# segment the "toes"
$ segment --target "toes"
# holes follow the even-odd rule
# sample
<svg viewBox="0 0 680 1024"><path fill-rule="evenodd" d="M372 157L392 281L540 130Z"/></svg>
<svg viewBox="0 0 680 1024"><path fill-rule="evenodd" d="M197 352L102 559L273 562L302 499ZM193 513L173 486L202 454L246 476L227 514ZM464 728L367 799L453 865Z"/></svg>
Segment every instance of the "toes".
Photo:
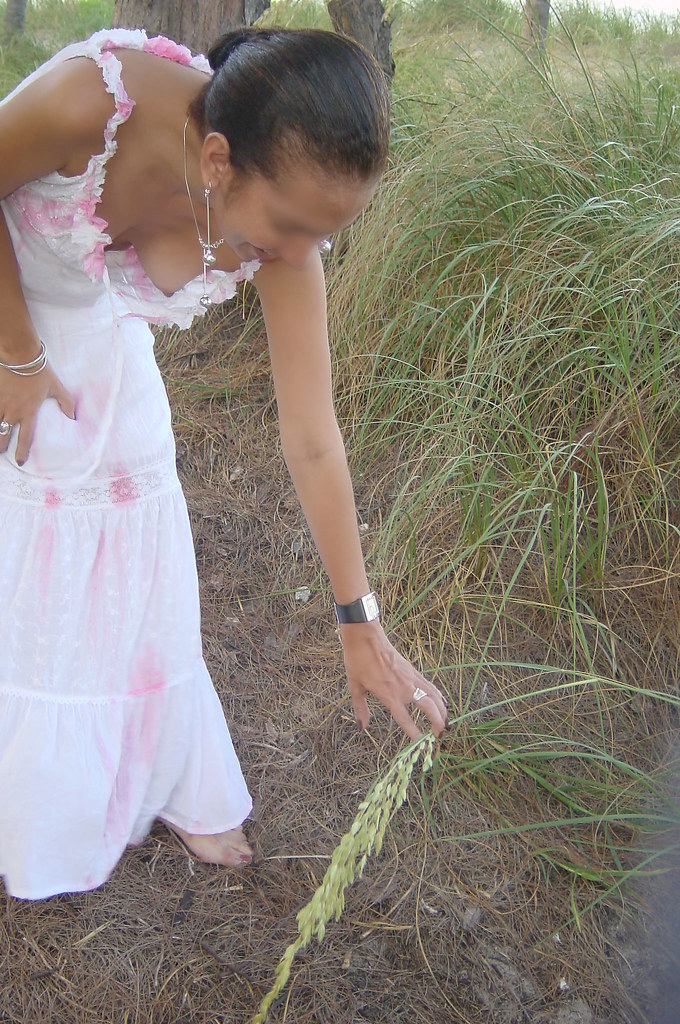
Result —
<svg viewBox="0 0 680 1024"><path fill-rule="evenodd" d="M248 863L252 860L253 852L246 840L242 828L239 827L227 833L220 837L223 841L222 845L224 849L225 856L230 857L232 863L238 865Z"/></svg>

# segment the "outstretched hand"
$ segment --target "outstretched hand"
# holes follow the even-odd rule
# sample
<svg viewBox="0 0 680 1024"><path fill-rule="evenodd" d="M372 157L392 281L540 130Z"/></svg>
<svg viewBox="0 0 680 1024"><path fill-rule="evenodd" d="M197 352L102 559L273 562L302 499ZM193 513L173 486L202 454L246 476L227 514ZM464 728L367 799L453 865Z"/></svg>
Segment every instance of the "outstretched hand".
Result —
<svg viewBox="0 0 680 1024"><path fill-rule="evenodd" d="M410 707L415 704L429 719L434 733L440 736L447 724L447 702L436 686L415 669L394 647L387 638L378 620L366 623L352 623L340 627L346 672L355 715L360 730L366 728L371 717L366 697L370 692L389 710L394 720L411 739L417 739L422 733L411 716Z"/></svg>

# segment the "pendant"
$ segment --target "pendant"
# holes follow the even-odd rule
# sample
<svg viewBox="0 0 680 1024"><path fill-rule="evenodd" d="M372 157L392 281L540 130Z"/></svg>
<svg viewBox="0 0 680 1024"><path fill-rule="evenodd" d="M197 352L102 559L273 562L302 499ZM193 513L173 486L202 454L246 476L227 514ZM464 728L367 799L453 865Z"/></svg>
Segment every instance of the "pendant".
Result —
<svg viewBox="0 0 680 1024"><path fill-rule="evenodd" d="M206 309L213 305L213 301L209 295L205 294L200 297L200 305Z"/></svg>

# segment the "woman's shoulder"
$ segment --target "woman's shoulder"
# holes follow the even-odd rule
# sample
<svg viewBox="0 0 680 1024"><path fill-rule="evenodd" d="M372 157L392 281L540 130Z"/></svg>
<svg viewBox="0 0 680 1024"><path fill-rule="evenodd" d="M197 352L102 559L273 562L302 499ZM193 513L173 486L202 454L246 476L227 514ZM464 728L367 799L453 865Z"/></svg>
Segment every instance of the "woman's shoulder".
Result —
<svg viewBox="0 0 680 1024"><path fill-rule="evenodd" d="M207 73L211 73L210 64L203 54L194 54L185 46L161 35L149 37L143 29L111 29L97 32L81 45L87 49L105 53L118 50L145 53L168 60L181 65L190 66Z"/></svg>
<svg viewBox="0 0 680 1024"><path fill-rule="evenodd" d="M112 65L119 54L127 51L133 53L143 53L168 60L174 63L193 67L206 73L212 73L207 58L201 54L194 54L185 46L163 36L148 36L143 29L110 29L98 31L85 40L69 44L57 52L26 79L18 88L58 66L63 65L78 57L89 58L103 69Z"/></svg>
<svg viewBox="0 0 680 1024"><path fill-rule="evenodd" d="M35 77L0 104L0 150L3 155L0 194L6 194L25 182L57 168L69 173L70 164L77 165L101 143L102 131L114 109L114 100L101 85L101 74L91 61L82 58L51 66L45 73Z"/></svg>
<svg viewBox="0 0 680 1024"><path fill-rule="evenodd" d="M123 80L126 68L143 68L150 77L179 66L189 68L204 74L212 74L207 58L202 55L194 55L184 46L160 36L149 38L143 30L112 30L97 33L85 41L68 45L28 76L6 99L13 99L23 92L46 95L57 87L65 90L52 98L63 108L70 107L76 120L91 102L106 91L115 96L124 90ZM102 82L105 89L95 87Z"/></svg>
<svg viewBox="0 0 680 1024"><path fill-rule="evenodd" d="M63 160L56 165L65 175L76 174L92 153L100 151L102 135L114 114L126 121L134 106L149 107L165 103L173 91L174 81L182 89L181 76L195 76L199 82L205 59L196 59L186 48L162 37L148 38L143 31L111 30L67 47L26 79L0 106L0 140L11 149L16 140L28 146L33 138L55 139L55 148L63 150Z"/></svg>

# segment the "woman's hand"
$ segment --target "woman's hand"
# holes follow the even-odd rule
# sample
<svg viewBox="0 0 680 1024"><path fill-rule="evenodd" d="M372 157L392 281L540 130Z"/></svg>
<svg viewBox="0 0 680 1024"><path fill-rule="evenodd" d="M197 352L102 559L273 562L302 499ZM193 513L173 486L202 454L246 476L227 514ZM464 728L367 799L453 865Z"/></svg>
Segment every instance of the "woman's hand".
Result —
<svg viewBox="0 0 680 1024"><path fill-rule="evenodd" d="M19 430L15 457L18 465L23 465L28 455L33 437L38 410L43 402L50 398L54 398L64 414L70 418L75 420L75 404L73 399L47 364L43 370L33 376L21 376L0 367L0 420L12 425L12 431L0 436L0 455L7 450L13 431Z"/></svg>
<svg viewBox="0 0 680 1024"><path fill-rule="evenodd" d="M367 728L370 716L366 695L370 692L389 710L393 718L411 739L417 739L422 733L411 717L409 708L419 690L425 695L415 700L417 707L428 717L435 735L441 735L447 723L447 703L438 689L415 669L389 642L379 621L366 623L353 623L340 626L346 672L355 715L360 729Z"/></svg>

